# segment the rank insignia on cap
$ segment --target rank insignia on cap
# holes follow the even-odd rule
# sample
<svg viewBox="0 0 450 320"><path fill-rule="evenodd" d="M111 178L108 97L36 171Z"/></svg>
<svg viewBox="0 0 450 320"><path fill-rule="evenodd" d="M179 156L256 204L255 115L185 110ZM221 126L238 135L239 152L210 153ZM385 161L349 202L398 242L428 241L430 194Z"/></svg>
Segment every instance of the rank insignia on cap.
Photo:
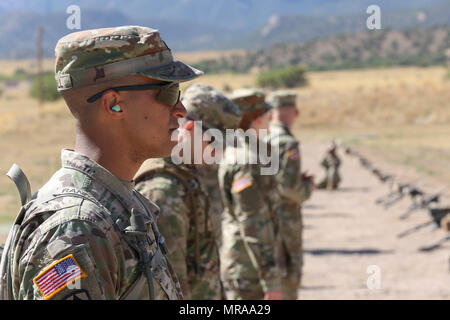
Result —
<svg viewBox="0 0 450 320"><path fill-rule="evenodd" d="M248 176L246 175L233 182L232 186L232 190L237 193L238 193L245 189L253 185L252 179Z"/></svg>
<svg viewBox="0 0 450 320"><path fill-rule="evenodd" d="M296 149L292 149L287 152L287 154L288 160L292 161L296 160L300 158L299 151Z"/></svg>
<svg viewBox="0 0 450 320"><path fill-rule="evenodd" d="M49 299L62 290L70 283L80 278L88 277L79 265L72 254L71 254L57 261L45 269L37 276L33 280L38 289L39 289L45 300Z"/></svg>

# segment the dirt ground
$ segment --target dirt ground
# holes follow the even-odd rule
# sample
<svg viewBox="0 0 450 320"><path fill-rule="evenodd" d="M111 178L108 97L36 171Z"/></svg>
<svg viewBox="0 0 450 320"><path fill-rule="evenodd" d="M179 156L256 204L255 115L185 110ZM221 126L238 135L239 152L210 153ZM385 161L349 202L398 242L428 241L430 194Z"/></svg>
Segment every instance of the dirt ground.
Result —
<svg viewBox="0 0 450 320"><path fill-rule="evenodd" d="M339 190L333 191L317 190L303 208L305 253L302 286L300 292L300 299L450 299L450 272L449 268L450 250L450 242L446 242L441 248L428 252L419 252L418 248L431 244L445 237L446 233L441 229L436 230L424 229L399 240L396 235L403 231L428 220L427 213L423 210L415 213L406 220L400 220L399 216L408 208L411 203L409 199L403 200L387 210L375 203L375 199L389 192L389 186L380 182L371 172L361 166L357 158L344 154L341 150L339 154L342 161L341 172L342 182ZM411 182L430 193L437 192L445 186L436 181L432 181L407 168L390 165L369 157L375 165L407 182ZM315 174L316 180L322 178L323 170L318 166L325 152L327 145L318 143L308 142L302 144L302 168ZM367 282L373 284L374 271L374 267L380 276L379 288L368 289ZM442 204L449 205L450 195L447 189Z"/></svg>

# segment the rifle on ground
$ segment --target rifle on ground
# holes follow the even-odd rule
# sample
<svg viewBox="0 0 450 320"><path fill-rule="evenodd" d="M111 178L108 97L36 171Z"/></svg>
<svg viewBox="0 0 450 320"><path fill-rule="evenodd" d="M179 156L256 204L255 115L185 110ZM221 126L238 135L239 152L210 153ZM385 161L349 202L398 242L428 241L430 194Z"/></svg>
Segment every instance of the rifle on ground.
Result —
<svg viewBox="0 0 450 320"><path fill-rule="evenodd" d="M397 194L398 193L398 189L400 184L396 183L392 183L390 186L390 190L392 190L387 194L382 196L376 199L375 202L377 204L381 204L387 201Z"/></svg>
<svg viewBox="0 0 450 320"><path fill-rule="evenodd" d="M450 214L450 208L429 208L428 206L428 212L432 219L424 223L422 223L401 233L397 235L398 238L402 238L408 235L424 228L428 226L432 226L435 228L433 229L439 228L440 224L441 224L441 220L449 214Z"/></svg>
<svg viewBox="0 0 450 320"><path fill-rule="evenodd" d="M389 180L393 180L395 178L392 175L388 174L379 173L381 174L378 177L380 181L384 183L385 182Z"/></svg>
<svg viewBox="0 0 450 320"><path fill-rule="evenodd" d="M447 236L433 244L428 246L420 247L419 250L420 251L424 252L431 251L438 248L444 243L450 240L450 235Z"/></svg>
<svg viewBox="0 0 450 320"><path fill-rule="evenodd" d="M405 219L411 215L414 212L420 209L424 209L428 207L430 204L439 202L441 193L437 193L422 199L421 201L417 202L413 200L414 202L408 209L407 211L400 216L400 219ZM423 192L422 194L419 195L423 195Z"/></svg>
<svg viewBox="0 0 450 320"><path fill-rule="evenodd" d="M397 190L392 198L393 199L388 200L383 203L384 209L387 209L394 205L396 203L403 199L403 197L407 194L407 190L409 190L410 186L409 184L400 184L399 186L398 184Z"/></svg>
<svg viewBox="0 0 450 320"><path fill-rule="evenodd" d="M369 160L363 157L360 157L360 163L363 167L367 168L371 168L372 166L372 165Z"/></svg>

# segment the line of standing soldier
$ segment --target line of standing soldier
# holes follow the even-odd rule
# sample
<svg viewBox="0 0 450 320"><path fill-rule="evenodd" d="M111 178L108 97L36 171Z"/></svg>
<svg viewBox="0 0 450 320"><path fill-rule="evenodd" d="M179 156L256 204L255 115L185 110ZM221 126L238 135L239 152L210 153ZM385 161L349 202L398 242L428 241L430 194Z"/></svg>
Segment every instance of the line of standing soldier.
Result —
<svg viewBox="0 0 450 320"><path fill-rule="evenodd" d="M260 164L241 164L229 159L238 152L248 154L252 151L246 143L240 146L226 146L223 162L219 166L183 164L175 165L171 158L146 160L135 178L136 189L145 196L155 202L161 209L158 225L167 242L169 257L179 278L185 299L254 299L273 298L296 299L300 285L302 265L302 230L301 203L310 197L312 189L312 179L301 174L300 152L298 142L289 130L288 126L278 118L270 121L271 117L286 110L297 112L294 93L287 91L274 92L266 100L263 91L252 89L240 89L231 94L230 99L211 87L194 84L185 91L182 101L188 112L183 127L193 138L194 120L202 120L202 130L215 128L224 133L226 129L254 129L255 134L262 129L271 129L264 142L270 144L276 137L279 144L280 168L276 175L261 175ZM272 114L272 108L280 109Z"/></svg>
<svg viewBox="0 0 450 320"><path fill-rule="evenodd" d="M243 89L233 92L229 98L211 87L195 84L187 89L180 104L178 83L200 76L202 72L173 59L170 50L155 29L134 26L78 31L61 39L56 48L56 76L58 87L77 121L76 149L62 151L62 168L30 199L22 173L16 170L13 176L20 192L23 205L8 238L0 265L0 299L182 299L296 299L300 285L302 264L302 231L301 204L310 197L313 185L312 177L301 174L300 148L289 128L298 112L295 105L295 95L290 92L275 92L266 98L261 90ZM226 147L220 165L175 164L176 157L168 157L171 144L167 133L174 129L173 121L180 119L183 130L178 140L189 145L196 130L254 129L255 134L271 128L263 142L269 145L279 141L280 170L274 175L261 175L262 164L241 164L230 160L231 153L254 152L247 144ZM154 138L150 141L145 140L145 130L153 130ZM155 107L150 117L147 105L150 101ZM147 95L140 90L160 91ZM208 142L203 141L201 152L208 147ZM128 163L141 168L137 173ZM199 152L191 143L192 152ZM161 131L151 127L161 126ZM131 141L126 135L135 136ZM203 121L200 129L197 121Z"/></svg>

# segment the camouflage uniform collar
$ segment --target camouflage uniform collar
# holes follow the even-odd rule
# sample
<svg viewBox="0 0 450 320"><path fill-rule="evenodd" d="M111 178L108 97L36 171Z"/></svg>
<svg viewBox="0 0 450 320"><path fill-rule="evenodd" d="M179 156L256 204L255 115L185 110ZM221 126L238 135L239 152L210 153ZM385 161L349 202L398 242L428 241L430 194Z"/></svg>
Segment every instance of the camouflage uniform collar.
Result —
<svg viewBox="0 0 450 320"><path fill-rule="evenodd" d="M68 149L63 149L61 153L62 167L75 170L81 172L94 179L100 181L104 185L109 187L114 194L128 194L133 191L134 187L134 181L127 181L119 179L106 169L88 157L84 155Z"/></svg>
<svg viewBox="0 0 450 320"><path fill-rule="evenodd" d="M165 157L163 159L166 164L176 168L177 169L185 171L189 171L191 174L195 174L196 170L197 172L197 167L194 165L190 164L186 164L182 163L178 165L174 164L171 158L172 157Z"/></svg>
<svg viewBox="0 0 450 320"><path fill-rule="evenodd" d="M270 125L270 129L274 129L280 131L285 131L287 134L292 135L289 129L286 124L281 121L277 120L274 120Z"/></svg>

